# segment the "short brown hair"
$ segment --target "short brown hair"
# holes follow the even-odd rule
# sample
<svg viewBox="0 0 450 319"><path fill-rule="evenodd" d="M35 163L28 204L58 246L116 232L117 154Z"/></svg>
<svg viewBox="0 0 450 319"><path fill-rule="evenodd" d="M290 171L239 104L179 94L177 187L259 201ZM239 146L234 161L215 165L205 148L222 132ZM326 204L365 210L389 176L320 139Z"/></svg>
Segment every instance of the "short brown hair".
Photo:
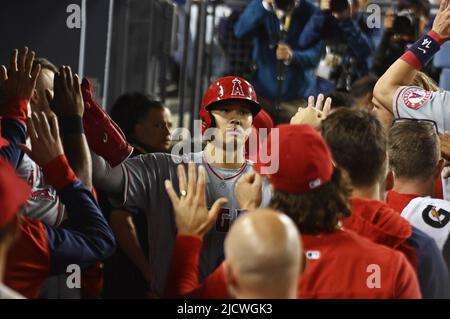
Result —
<svg viewBox="0 0 450 319"><path fill-rule="evenodd" d="M397 177L401 177L421 180L428 179L433 173L440 159L440 150L438 137L433 127L427 122L423 122L411 120L403 120L400 122L395 122L389 133L388 154L389 152L389 164L391 168L395 173Z"/></svg>
<svg viewBox="0 0 450 319"><path fill-rule="evenodd" d="M322 135L330 147L335 163L346 170L349 174L353 185L358 186L370 186L379 180L382 176L385 167L387 143L387 137L381 122L371 113L365 110L357 109L339 109L332 113L322 122L321 129Z"/></svg>
<svg viewBox="0 0 450 319"><path fill-rule="evenodd" d="M55 73L58 73L58 68L51 62L47 59L42 57L38 57L34 59L33 66L35 65L39 65L41 66L41 70L43 69L47 69Z"/></svg>
<svg viewBox="0 0 450 319"><path fill-rule="evenodd" d="M274 209L282 211L292 219L301 233L314 235L314 234L334 232L338 224L338 221L346 217L350 216L351 212L350 195L351 197L351 188L349 178L343 170L336 168L330 182L322 187L313 191L302 194L294 194L288 193L275 189L269 206Z"/></svg>

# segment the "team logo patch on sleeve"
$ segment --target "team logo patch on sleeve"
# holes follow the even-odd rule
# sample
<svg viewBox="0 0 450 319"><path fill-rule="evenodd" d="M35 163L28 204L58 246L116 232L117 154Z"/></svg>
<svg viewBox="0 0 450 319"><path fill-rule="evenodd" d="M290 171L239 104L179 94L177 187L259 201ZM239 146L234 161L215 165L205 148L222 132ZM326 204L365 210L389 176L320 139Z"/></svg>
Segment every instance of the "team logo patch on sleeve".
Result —
<svg viewBox="0 0 450 319"><path fill-rule="evenodd" d="M403 100L406 106L409 108L416 110L423 106L425 102L429 100L432 94L432 92L419 88L409 88L404 92L403 96Z"/></svg>

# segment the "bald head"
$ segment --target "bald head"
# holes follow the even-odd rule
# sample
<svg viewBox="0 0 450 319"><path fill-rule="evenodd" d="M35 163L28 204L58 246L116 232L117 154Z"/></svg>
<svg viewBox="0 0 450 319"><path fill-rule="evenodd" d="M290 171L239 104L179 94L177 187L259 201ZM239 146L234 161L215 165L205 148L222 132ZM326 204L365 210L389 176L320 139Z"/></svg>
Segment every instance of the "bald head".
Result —
<svg viewBox="0 0 450 319"><path fill-rule="evenodd" d="M277 211L266 209L260 209L246 214L238 219L231 228L225 241L225 266L228 285L232 295L239 298L296 298L302 251L299 235L296 227L289 217Z"/></svg>

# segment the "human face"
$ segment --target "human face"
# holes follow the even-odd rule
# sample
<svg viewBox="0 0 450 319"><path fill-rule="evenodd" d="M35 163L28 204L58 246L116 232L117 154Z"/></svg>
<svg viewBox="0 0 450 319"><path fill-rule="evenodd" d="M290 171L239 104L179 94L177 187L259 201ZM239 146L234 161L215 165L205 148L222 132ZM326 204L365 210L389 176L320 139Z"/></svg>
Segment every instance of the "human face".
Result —
<svg viewBox="0 0 450 319"><path fill-rule="evenodd" d="M223 145L224 147L228 144L236 144L240 146L244 145L250 134L253 117L248 105L244 102L231 100L221 103L214 108L211 113L214 118L218 132L214 141L216 145Z"/></svg>
<svg viewBox="0 0 450 319"><path fill-rule="evenodd" d="M171 141L172 117L169 108L163 108L161 109L153 109L149 111L143 120L136 124L135 129L135 134L136 140L150 151L159 152L166 152L170 151Z"/></svg>
<svg viewBox="0 0 450 319"><path fill-rule="evenodd" d="M55 73L53 71L46 69L42 69L39 76L36 84L36 88L33 93L30 105L33 112L39 112L43 111L47 113L51 110L45 94L45 90L50 90L53 97L53 85Z"/></svg>

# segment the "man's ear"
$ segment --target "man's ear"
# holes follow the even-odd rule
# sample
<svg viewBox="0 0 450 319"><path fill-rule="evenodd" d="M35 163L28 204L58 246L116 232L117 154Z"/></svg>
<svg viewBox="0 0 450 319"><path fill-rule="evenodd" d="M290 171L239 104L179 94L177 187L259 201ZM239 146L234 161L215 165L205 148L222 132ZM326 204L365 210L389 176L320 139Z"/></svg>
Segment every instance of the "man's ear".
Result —
<svg viewBox="0 0 450 319"><path fill-rule="evenodd" d="M37 104L39 100L38 93L36 89L34 89L31 97L31 101L30 102L35 105Z"/></svg>
<svg viewBox="0 0 450 319"><path fill-rule="evenodd" d="M385 189L386 192L392 190L394 188L395 176L393 171L389 169L386 176Z"/></svg>
<svg viewBox="0 0 450 319"><path fill-rule="evenodd" d="M445 165L445 161L444 159L440 159L435 169L434 176L436 178L440 178L441 176L442 170L443 170Z"/></svg>

